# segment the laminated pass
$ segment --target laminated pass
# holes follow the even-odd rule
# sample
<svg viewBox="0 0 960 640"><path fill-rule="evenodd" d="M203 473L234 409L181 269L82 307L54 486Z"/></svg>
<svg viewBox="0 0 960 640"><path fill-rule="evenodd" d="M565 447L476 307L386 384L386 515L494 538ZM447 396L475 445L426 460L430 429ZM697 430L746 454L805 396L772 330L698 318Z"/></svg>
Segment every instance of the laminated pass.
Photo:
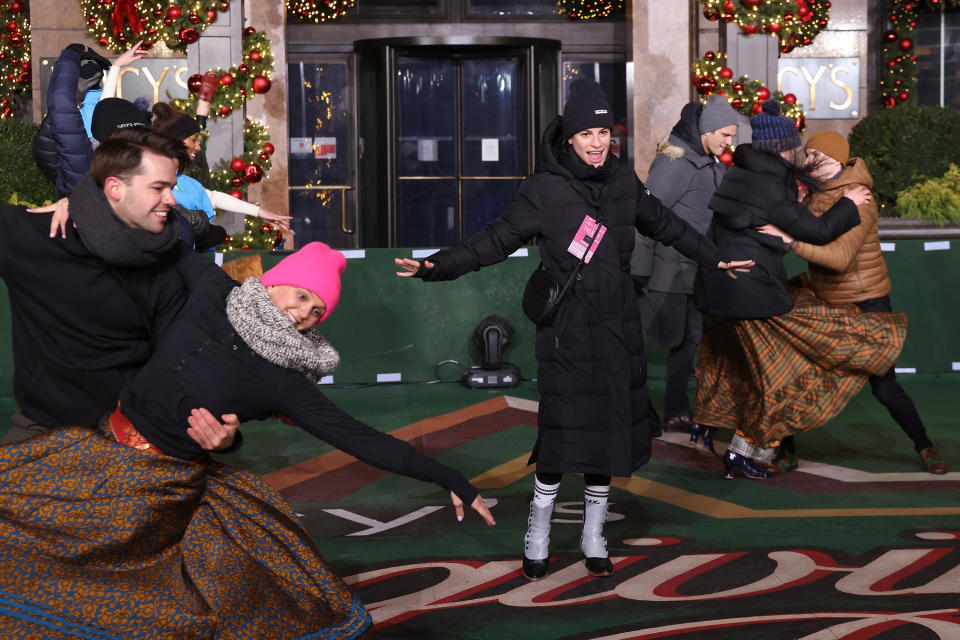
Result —
<svg viewBox="0 0 960 640"><path fill-rule="evenodd" d="M580 259L585 263L589 263L597 248L600 244L605 234L607 228L589 215L586 215L568 248L568 252Z"/></svg>

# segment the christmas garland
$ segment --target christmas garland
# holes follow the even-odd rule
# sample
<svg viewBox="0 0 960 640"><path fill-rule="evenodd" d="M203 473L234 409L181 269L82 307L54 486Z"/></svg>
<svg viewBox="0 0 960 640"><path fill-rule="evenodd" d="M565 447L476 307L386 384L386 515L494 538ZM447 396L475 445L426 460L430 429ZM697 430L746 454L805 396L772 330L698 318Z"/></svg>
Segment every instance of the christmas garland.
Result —
<svg viewBox="0 0 960 640"><path fill-rule="evenodd" d="M221 160L211 170L208 188L227 193L236 198L245 199L248 184L258 183L271 168L271 157L276 149L270 140L267 126L255 120L245 119L243 131L244 150L241 156L236 157L229 161ZM219 248L224 251L259 249L271 250L279 246L282 241L282 234L261 220L246 216L243 234L227 237Z"/></svg>
<svg viewBox="0 0 960 640"><path fill-rule="evenodd" d="M805 120L802 107L797 101L793 93L784 94L779 91L772 93L757 79L752 79L743 74L735 81L733 71L725 65L726 54L707 51L703 57L694 62L693 68L692 82L704 99L713 94L724 96L733 108L748 117L761 112L763 102L772 97L780 103L782 114L795 122L798 129L802 131L805 127Z"/></svg>
<svg viewBox="0 0 960 640"><path fill-rule="evenodd" d="M263 94L270 90L271 86L270 76L274 70L273 63L274 59L270 50L270 42L265 32L258 31L252 27L244 28L242 63L227 70L216 69L220 82L220 86L211 103L209 117L214 118L229 116L233 110L240 107L254 94ZM202 75L196 74L188 77L187 84L191 94L188 99L170 99L171 105L182 111L193 115L196 111L196 106Z"/></svg>
<svg viewBox="0 0 960 640"><path fill-rule="evenodd" d="M0 4L0 17L5 25L0 32L0 118L12 117L16 115L19 105L19 97L24 94L29 95L32 81L29 15L26 0L3 0Z"/></svg>
<svg viewBox="0 0 960 640"><path fill-rule="evenodd" d="M81 0L81 7L85 17L88 31L101 45L115 52L124 52L134 43L142 39L148 49L156 41L163 41L170 50L184 51L188 45L199 39L200 33L217 19L218 12L227 12L230 7L230 0Z"/></svg>
<svg viewBox="0 0 960 640"><path fill-rule="evenodd" d="M571 19L588 20L609 17L622 9L624 4L622 0L558 0L557 5L559 14L566 15Z"/></svg>
<svg viewBox="0 0 960 640"><path fill-rule="evenodd" d="M356 0L286 0L287 15L294 15L303 20L318 23L333 20L343 15L354 6Z"/></svg>
<svg viewBox="0 0 960 640"><path fill-rule="evenodd" d="M913 34L920 10L925 8L935 10L960 8L960 0L891 0L891 12L889 18L891 26L884 34L883 61L886 71L881 82L881 93L885 107L891 108L910 100L915 89L917 81L917 57L913 40Z"/></svg>
<svg viewBox="0 0 960 640"><path fill-rule="evenodd" d="M828 24L831 5L830 1L816 0L700 0L705 17L713 21L736 22L748 34L762 32L777 36L780 50L784 54L798 47L809 45Z"/></svg>

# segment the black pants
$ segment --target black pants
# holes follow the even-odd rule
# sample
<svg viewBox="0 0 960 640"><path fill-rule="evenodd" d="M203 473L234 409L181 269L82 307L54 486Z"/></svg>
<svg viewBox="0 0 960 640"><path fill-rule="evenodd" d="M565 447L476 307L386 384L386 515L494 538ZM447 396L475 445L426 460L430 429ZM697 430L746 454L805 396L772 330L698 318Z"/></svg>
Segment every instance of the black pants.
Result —
<svg viewBox="0 0 960 640"><path fill-rule="evenodd" d="M611 481L611 476L595 474L584 474L584 481L585 485L600 486L608 486ZM536 472L536 479L542 484L551 485L560 483L562 476L560 473L546 473Z"/></svg>
<svg viewBox="0 0 960 640"><path fill-rule="evenodd" d="M913 442L917 452L933 446L912 400L897 381L894 368L892 366L886 373L880 376L871 376L869 380L873 394L887 409L891 416ZM864 312L891 312L892 308L889 296L879 298L869 299L855 304Z"/></svg>

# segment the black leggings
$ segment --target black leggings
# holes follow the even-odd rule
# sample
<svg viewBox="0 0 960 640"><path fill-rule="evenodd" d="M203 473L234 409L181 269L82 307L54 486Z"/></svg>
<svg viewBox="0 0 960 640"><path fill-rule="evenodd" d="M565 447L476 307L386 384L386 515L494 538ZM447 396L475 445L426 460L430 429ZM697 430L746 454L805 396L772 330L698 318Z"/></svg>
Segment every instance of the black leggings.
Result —
<svg viewBox="0 0 960 640"><path fill-rule="evenodd" d="M611 476L596 474L584 474L584 481L585 485L598 486L609 486L611 481ZM559 484L562 477L562 473L545 473L537 471L536 475L536 479L542 484L550 485Z"/></svg>

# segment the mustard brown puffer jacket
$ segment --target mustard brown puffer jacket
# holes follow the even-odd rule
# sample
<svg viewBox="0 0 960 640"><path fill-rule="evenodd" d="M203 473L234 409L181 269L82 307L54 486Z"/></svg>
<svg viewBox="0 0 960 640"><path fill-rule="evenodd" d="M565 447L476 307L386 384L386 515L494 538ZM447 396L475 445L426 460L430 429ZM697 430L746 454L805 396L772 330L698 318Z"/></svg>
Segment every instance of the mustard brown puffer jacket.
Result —
<svg viewBox="0 0 960 640"><path fill-rule="evenodd" d="M808 261L811 286L819 298L832 304L855 303L888 295L892 288L886 264L881 252L878 230L878 211L875 199L858 207L861 223L829 243L819 246L797 241L794 250L796 255ZM862 158L851 158L844 167L843 172L836 178L827 182L823 191L809 194L803 203L816 215L820 216L841 198L845 190L859 185L872 188L873 180Z"/></svg>

